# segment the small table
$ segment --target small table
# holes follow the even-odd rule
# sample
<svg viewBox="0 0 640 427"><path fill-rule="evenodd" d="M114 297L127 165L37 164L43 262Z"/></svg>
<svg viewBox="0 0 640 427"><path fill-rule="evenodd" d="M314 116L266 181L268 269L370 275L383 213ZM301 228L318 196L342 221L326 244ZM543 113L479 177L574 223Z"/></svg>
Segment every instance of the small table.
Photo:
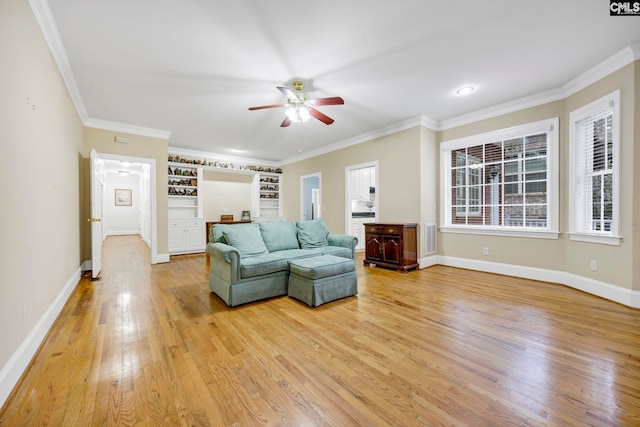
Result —
<svg viewBox="0 0 640 427"><path fill-rule="evenodd" d="M316 307L325 303L357 294L357 276L355 270L355 260L329 255L298 259L289 261L290 274L288 288L288 295L304 302L311 307Z"/></svg>

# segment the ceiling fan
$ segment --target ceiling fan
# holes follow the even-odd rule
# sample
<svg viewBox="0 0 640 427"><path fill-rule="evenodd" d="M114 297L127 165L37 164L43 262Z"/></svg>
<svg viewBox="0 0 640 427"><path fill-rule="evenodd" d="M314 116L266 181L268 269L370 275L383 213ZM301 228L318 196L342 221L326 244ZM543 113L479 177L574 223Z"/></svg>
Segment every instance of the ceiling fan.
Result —
<svg viewBox="0 0 640 427"><path fill-rule="evenodd" d="M288 98L287 103L252 107L248 110L256 110L285 107L286 116L280 126L285 128L294 122L302 122L307 121L309 117L313 117L328 125L332 124L334 120L313 107L327 105L340 105L344 104L344 100L340 97L330 97L311 99L302 91L304 84L302 81L293 81L294 91L287 87L281 86L276 87Z"/></svg>

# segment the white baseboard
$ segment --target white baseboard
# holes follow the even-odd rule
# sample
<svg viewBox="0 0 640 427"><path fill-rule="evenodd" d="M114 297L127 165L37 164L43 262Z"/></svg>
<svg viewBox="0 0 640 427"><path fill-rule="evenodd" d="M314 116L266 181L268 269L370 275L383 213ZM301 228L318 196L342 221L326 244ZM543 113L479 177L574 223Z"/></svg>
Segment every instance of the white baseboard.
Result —
<svg viewBox="0 0 640 427"><path fill-rule="evenodd" d="M153 264L162 263L166 263L170 262L170 255L168 254L157 254L152 262Z"/></svg>
<svg viewBox="0 0 640 427"><path fill-rule="evenodd" d="M92 261L90 260L85 260L82 264L81 268L83 272L84 271L88 271L92 270Z"/></svg>
<svg viewBox="0 0 640 427"><path fill-rule="evenodd" d="M129 230L111 231L105 232L106 237L107 236L115 236L134 235L138 235L140 234L139 230L135 229L137 230Z"/></svg>
<svg viewBox="0 0 640 427"><path fill-rule="evenodd" d="M633 308L640 308L640 291L634 291L604 282L566 272L515 265L444 256L432 256L419 260L420 268L424 268L437 264L449 266L506 275L555 283L565 285L624 305Z"/></svg>
<svg viewBox="0 0 640 427"><path fill-rule="evenodd" d="M80 280L81 274L81 269L79 268L68 281L60 293L49 307L43 314L31 331L0 372L0 407L3 405L24 372L27 368L64 306L66 302Z"/></svg>

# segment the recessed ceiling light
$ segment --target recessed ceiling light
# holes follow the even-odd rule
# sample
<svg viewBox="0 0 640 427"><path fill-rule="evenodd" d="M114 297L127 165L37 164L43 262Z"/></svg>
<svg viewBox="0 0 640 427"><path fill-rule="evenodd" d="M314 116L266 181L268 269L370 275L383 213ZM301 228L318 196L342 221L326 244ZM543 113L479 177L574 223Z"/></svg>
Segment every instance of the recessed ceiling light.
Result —
<svg viewBox="0 0 640 427"><path fill-rule="evenodd" d="M465 95L469 94L474 91L474 87L470 86L465 86L467 87L463 87L457 90L456 93L459 95Z"/></svg>
<svg viewBox="0 0 640 427"><path fill-rule="evenodd" d="M129 175L130 172L126 170L119 170L118 173L119 174L122 176L126 176Z"/></svg>

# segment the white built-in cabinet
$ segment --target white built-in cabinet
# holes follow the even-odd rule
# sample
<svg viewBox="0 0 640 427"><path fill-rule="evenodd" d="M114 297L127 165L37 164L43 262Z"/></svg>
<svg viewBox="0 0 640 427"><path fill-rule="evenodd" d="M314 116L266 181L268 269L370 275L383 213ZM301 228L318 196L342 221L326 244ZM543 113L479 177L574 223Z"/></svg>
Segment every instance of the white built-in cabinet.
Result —
<svg viewBox="0 0 640 427"><path fill-rule="evenodd" d="M273 173L264 173L260 172L254 178L254 183L256 202L257 206L253 214L255 218L259 218L266 219L271 218L273 219L282 217L283 206L282 203L282 175Z"/></svg>
<svg viewBox="0 0 640 427"><path fill-rule="evenodd" d="M205 220L203 216L202 195L201 190L202 182L202 167L182 163L168 162L168 217L169 221L168 238L168 253L173 254L180 254L204 252L206 244Z"/></svg>

